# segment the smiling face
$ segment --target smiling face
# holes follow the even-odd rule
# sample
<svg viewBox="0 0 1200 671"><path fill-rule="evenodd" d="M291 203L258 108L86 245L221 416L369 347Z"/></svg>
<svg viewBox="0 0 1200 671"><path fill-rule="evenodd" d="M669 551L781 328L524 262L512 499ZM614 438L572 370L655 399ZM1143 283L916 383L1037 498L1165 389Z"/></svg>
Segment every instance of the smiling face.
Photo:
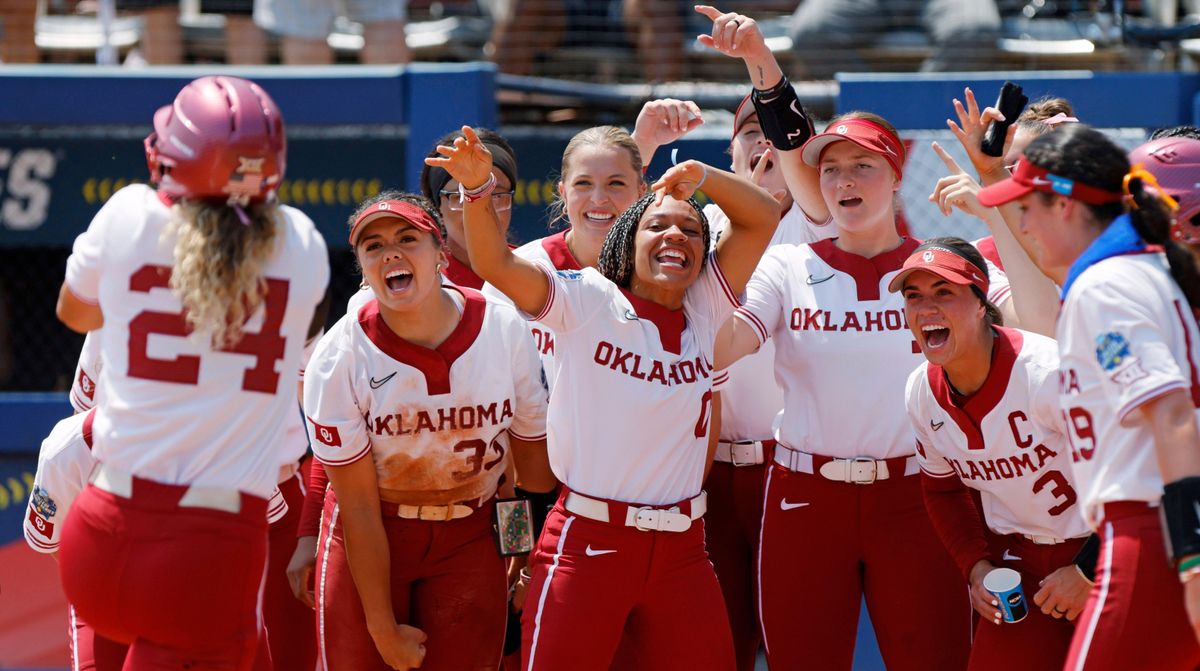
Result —
<svg viewBox="0 0 1200 671"><path fill-rule="evenodd" d="M934 365L945 366L968 355L981 339L981 332L987 328L984 306L968 285L955 284L931 272L915 271L905 278L902 290L905 303L905 313L908 325L927 360Z"/></svg>
<svg viewBox="0 0 1200 671"><path fill-rule="evenodd" d="M355 253L366 281L382 305L392 311L409 311L420 308L430 296L436 294L441 285L438 265L445 263L444 254L434 235L400 218L389 217L370 221L359 234L355 246Z"/></svg>
<svg viewBox="0 0 1200 671"><path fill-rule="evenodd" d="M582 145L571 154L569 163L559 187L565 210L573 235L584 237L593 245L598 248L617 217L641 197L645 187L633 165L628 150L610 145Z"/></svg>
<svg viewBox="0 0 1200 671"><path fill-rule="evenodd" d="M446 246L461 260L466 261L466 240L463 222L463 212L461 208L451 209L452 203L457 207L458 195L434 194L440 195L439 210L446 229ZM497 181L493 194L498 194L513 191L513 185L507 176L497 167L491 170ZM503 236L507 236L507 232L511 222L512 212L511 206L507 209L497 211L497 220ZM452 177L441 190L457 192L460 183ZM510 195L508 202L512 200Z"/></svg>
<svg viewBox="0 0 1200 671"><path fill-rule="evenodd" d="M636 289L638 285L681 295L698 277L704 259L704 227L699 215L688 203L667 196L659 206L650 205L640 220L634 241L634 274L631 284Z"/></svg>
<svg viewBox="0 0 1200 671"><path fill-rule="evenodd" d="M732 167L732 171L739 176L749 179L763 154L772 145L764 136L756 114L752 116L739 128L730 145ZM791 206L792 199L786 184L781 167L774 160L770 160L763 175L760 185L771 194L782 193L781 207L785 210Z"/></svg>
<svg viewBox="0 0 1200 671"><path fill-rule="evenodd" d="M900 185L891 167L884 158L849 141L838 141L828 146L821 157L819 165L821 193L840 231L852 233L866 233L881 227L894 228L893 198Z"/></svg>

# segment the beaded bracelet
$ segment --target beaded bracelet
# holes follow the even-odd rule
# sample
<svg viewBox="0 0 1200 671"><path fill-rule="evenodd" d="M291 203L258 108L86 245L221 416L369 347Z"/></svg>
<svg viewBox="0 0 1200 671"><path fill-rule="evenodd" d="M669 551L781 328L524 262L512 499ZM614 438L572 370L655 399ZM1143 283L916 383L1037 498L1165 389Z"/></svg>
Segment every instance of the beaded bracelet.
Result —
<svg viewBox="0 0 1200 671"><path fill-rule="evenodd" d="M459 187L460 202L474 202L490 196L496 187L497 181L495 174L491 172L487 181L480 186L473 189L467 189L460 182Z"/></svg>

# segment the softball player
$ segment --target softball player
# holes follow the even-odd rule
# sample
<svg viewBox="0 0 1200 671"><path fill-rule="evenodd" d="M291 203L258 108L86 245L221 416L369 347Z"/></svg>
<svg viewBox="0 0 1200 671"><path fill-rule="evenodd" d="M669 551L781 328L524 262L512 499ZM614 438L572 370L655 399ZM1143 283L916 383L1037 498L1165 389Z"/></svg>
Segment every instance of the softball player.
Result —
<svg viewBox="0 0 1200 671"><path fill-rule="evenodd" d="M135 184L113 195L75 244L58 304L59 319L77 331L100 330L102 410L93 426L94 454L99 461L64 527L59 566L67 598L100 635L131 644L127 665L138 668L250 668L260 630L256 607L266 559L268 499L277 479L286 415L294 409L294 387L284 371L298 370L305 341L324 321L319 309L328 279L328 259L322 238L304 214L273 202L286 160L283 123L277 106L257 84L234 77L204 77L187 85L172 104L157 111L146 147L158 190Z"/></svg>
<svg viewBox="0 0 1200 671"><path fill-rule="evenodd" d="M783 406L783 394L774 377L774 344L770 340L756 352L728 368L729 380L722 386L718 445L705 487L711 508L705 519L706 546L720 582L733 635L738 669L753 670L761 638L756 611L754 563L762 514L762 488L774 448L773 423ZM818 223L807 217L791 197L769 141L765 137L749 94L735 110L732 136L729 148L733 172L768 190L780 204L780 220L770 246L813 243L837 234L831 219ZM729 220L714 202L703 208L717 240L729 226ZM642 145L642 152L648 163L658 145Z"/></svg>
<svg viewBox="0 0 1200 671"><path fill-rule="evenodd" d="M971 649L970 669L1062 669L1074 629L1072 622L1083 608L1091 583L1074 562L1089 532L1078 510L1069 451L1057 399L1058 345L1050 338L1000 326L999 310L986 299L989 287L986 263L974 246L958 238L935 238L918 247L890 283L889 290L903 294L907 323L927 360L908 377L907 413L918 439L917 449L926 506L942 541L970 585L972 603L980 615ZM983 586L984 576L1000 565L1020 572L1030 615L1019 623L1001 624L999 603ZM972 500L971 489L980 493L982 516Z"/></svg>
<svg viewBox="0 0 1200 671"><path fill-rule="evenodd" d="M1152 190L1155 178L1139 167L1131 168L1123 151L1099 132L1079 123L1033 140L1011 178L982 190L980 200L986 207L1017 201L1022 208L1021 231L1033 241L1039 267L1062 287L1063 304L1058 323L1060 404L1068 432L1080 507L1088 523L1102 537L1096 583L1076 629L1066 669L1194 669L1200 662L1200 581L1195 580L1200 559L1200 486L1200 438L1196 418L1200 385L1195 362L1200 361L1200 332L1189 309L1200 304L1200 283L1190 254L1169 240L1170 214Z"/></svg>
<svg viewBox="0 0 1200 671"><path fill-rule="evenodd" d="M900 297L887 294L887 284L919 242L898 236L893 205L903 174L904 146L886 120L864 112L834 118L827 131L803 142L809 121L794 114L795 91L777 73L778 85L753 93L762 124L787 170L798 170L797 155L819 189L823 211L831 213L839 237L807 245L777 247L768 252L747 287L747 298L717 344L729 354L717 361L719 370L775 337L775 374L783 389L784 403L777 430L774 462L767 474L758 558L758 605L768 662L783 667L850 668L861 598L865 595L884 660L890 669L963 669L968 656L969 610L952 562L941 545L924 510L912 440L902 401L903 382L920 362L920 350L905 325ZM820 553L810 551L798 539L824 538ZM713 30L723 35L732 18L721 14ZM856 410L869 407L872 419L865 422ZM821 604L797 611L796 604Z"/></svg>
<svg viewBox="0 0 1200 671"><path fill-rule="evenodd" d="M338 322L320 342L306 372L305 403L316 456L326 465L332 488L327 498L318 562L317 614L322 665L332 671L399 668L494 671L499 663L506 619L506 576L492 531L494 497L511 454L517 465L518 482L536 491L552 489L553 479L545 462L545 392L537 359L523 321L510 307L487 302L478 292L442 284L440 272L445 261L441 231L428 200L388 192L362 205L353 217L349 240L375 298Z"/></svg>
<svg viewBox="0 0 1200 671"><path fill-rule="evenodd" d="M778 222L778 204L764 191L739 178L691 160L671 169L655 186L659 193L645 196L617 218L600 256L600 270L562 271L508 253L493 223L488 201L490 158L469 129L463 128L466 138L438 151L448 158L426 160L443 166L465 186L468 240L471 256L482 276L511 298L522 311L552 328L556 337L551 400L547 421L551 466L566 490L551 512L531 561L533 577L523 614L523 660L527 669L607 669L623 639L636 643L637 664L646 668L730 668L734 666L731 640L719 588L703 548L704 495L700 489L706 467L712 382L712 343L717 327L737 305L737 297ZM699 206L687 198L700 187L729 214L734 224L714 253L707 252L709 232ZM696 419L681 426L662 419L694 415Z"/></svg>

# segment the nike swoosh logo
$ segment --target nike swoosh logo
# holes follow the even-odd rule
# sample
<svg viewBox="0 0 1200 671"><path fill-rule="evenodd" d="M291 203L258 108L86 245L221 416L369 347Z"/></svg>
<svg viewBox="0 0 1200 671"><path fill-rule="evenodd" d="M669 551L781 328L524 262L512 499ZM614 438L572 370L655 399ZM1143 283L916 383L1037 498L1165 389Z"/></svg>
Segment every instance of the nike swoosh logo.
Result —
<svg viewBox="0 0 1200 671"><path fill-rule="evenodd" d="M590 544L585 548L585 554L588 556L596 556L614 553L618 550L594 550Z"/></svg>
<svg viewBox="0 0 1200 671"><path fill-rule="evenodd" d="M1035 185L1040 186L1044 186L1051 185L1053 181L1040 177L1035 177L1030 181Z"/></svg>
<svg viewBox="0 0 1200 671"><path fill-rule="evenodd" d="M780 505L781 509L786 511L787 510L804 507L811 505L807 502L803 502L789 503L786 499L782 499Z"/></svg>
<svg viewBox="0 0 1200 671"><path fill-rule="evenodd" d="M369 380L370 387L373 389L378 389L392 379L396 374L394 371L393 373L381 379L377 380L372 377Z"/></svg>
<svg viewBox="0 0 1200 671"><path fill-rule="evenodd" d="M1006 548L1001 558L1006 561L1012 561L1021 560L1021 557L1014 555Z"/></svg>
<svg viewBox="0 0 1200 671"><path fill-rule="evenodd" d="M805 281L809 285L814 285L822 283L831 279L836 275L832 274L822 278L816 278L815 276L810 274Z"/></svg>
<svg viewBox="0 0 1200 671"><path fill-rule="evenodd" d="M631 310L626 309L624 316L627 320L634 321L638 320L637 314Z"/></svg>
<svg viewBox="0 0 1200 671"><path fill-rule="evenodd" d="M930 419L930 425L933 431L938 431L944 425L944 421L935 423Z"/></svg>

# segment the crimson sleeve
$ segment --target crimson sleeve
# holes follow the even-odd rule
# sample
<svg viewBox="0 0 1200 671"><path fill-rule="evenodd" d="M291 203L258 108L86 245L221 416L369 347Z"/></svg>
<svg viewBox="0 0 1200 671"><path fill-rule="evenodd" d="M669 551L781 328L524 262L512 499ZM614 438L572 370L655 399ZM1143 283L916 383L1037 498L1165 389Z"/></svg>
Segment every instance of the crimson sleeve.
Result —
<svg viewBox="0 0 1200 671"><path fill-rule="evenodd" d="M311 460L308 487L302 508L297 533L297 538L319 535L321 516L324 504L325 495L329 480L324 465L316 458Z"/></svg>
<svg viewBox="0 0 1200 671"><path fill-rule="evenodd" d="M968 577L971 570L977 562L989 558L984 524L980 512L971 495L971 491L956 477L935 478L922 473L921 478L924 501L929 515L937 534L964 576Z"/></svg>

